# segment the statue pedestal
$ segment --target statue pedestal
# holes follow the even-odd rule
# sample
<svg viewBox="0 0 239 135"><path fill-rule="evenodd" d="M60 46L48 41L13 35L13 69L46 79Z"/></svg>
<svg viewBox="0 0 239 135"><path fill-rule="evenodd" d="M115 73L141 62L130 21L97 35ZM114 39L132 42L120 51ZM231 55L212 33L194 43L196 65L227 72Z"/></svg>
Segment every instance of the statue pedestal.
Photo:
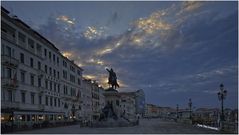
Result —
<svg viewBox="0 0 239 135"><path fill-rule="evenodd" d="M100 121L94 122L92 126L95 127L122 127L133 126L137 124L135 121L131 121L126 118L122 116L122 111L120 107L121 98L120 95L117 90L113 89L114 88L110 88L106 90L105 90L104 94L106 102L106 105L102 111L103 113L101 114L102 118L100 118Z"/></svg>
<svg viewBox="0 0 239 135"><path fill-rule="evenodd" d="M120 106L120 94L119 96L118 91L112 88L108 88L110 89L105 90L104 96L105 96L106 105L111 105L113 109L113 111L119 119L121 113Z"/></svg>

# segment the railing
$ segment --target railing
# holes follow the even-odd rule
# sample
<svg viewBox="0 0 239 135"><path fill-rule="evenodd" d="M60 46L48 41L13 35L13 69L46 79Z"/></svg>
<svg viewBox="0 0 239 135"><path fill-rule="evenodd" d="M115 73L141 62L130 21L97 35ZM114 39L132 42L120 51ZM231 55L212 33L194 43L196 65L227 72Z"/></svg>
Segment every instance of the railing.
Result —
<svg viewBox="0 0 239 135"><path fill-rule="evenodd" d="M26 48L26 42L24 42L20 40L18 40L18 44L23 47Z"/></svg>
<svg viewBox="0 0 239 135"><path fill-rule="evenodd" d="M77 101L81 99L76 96L74 96L72 97L73 101Z"/></svg>
<svg viewBox="0 0 239 135"><path fill-rule="evenodd" d="M45 108L45 106L41 104L39 105L38 106L40 110L44 110Z"/></svg>
<svg viewBox="0 0 239 135"><path fill-rule="evenodd" d="M12 38L12 35L10 35L4 32L1 32L1 37L7 40L14 42L16 42L16 40L13 36Z"/></svg>
<svg viewBox="0 0 239 135"><path fill-rule="evenodd" d="M38 72L38 76L43 77L45 73L44 71L40 70L36 71Z"/></svg>
<svg viewBox="0 0 239 135"><path fill-rule="evenodd" d="M1 55L1 60L3 65L12 67L16 68L18 66L19 62L18 60L12 57L5 55Z"/></svg>
<svg viewBox="0 0 239 135"><path fill-rule="evenodd" d="M1 80L1 84L3 87L14 88L18 87L18 81L16 79L8 78L1 78L2 82Z"/></svg>
<svg viewBox="0 0 239 135"><path fill-rule="evenodd" d="M68 99L66 100L71 100L73 98L71 96L63 94L63 96L62 94L63 98Z"/></svg>
<svg viewBox="0 0 239 135"><path fill-rule="evenodd" d="M20 104L19 102L15 102L5 101L1 101L1 107L4 108L19 108Z"/></svg>
<svg viewBox="0 0 239 135"><path fill-rule="evenodd" d="M38 87L38 90L40 93L44 93L44 87Z"/></svg>

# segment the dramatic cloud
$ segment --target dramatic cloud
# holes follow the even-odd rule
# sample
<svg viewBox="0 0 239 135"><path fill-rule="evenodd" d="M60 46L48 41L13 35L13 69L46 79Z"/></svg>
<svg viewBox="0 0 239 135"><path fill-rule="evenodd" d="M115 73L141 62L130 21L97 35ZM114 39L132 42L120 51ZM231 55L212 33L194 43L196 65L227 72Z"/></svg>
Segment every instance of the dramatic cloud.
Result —
<svg viewBox="0 0 239 135"><path fill-rule="evenodd" d="M55 44L63 53L63 55L73 60L84 69L84 77L88 79L97 80L99 84L104 87L108 87L108 74L105 67L113 68L118 76L120 87L119 91L130 91L138 89L143 89L146 94L146 98L147 102L159 104L166 106L176 106L176 103L186 106L188 98L191 97L195 106L205 105L214 106L218 103L216 92L220 83L224 83L229 92L228 97L233 100L226 102L226 106L237 106L237 77L238 73L237 62L237 43L238 37L237 6L229 2L204 2L190 1L188 2L171 2L173 3L160 2L156 4L169 4L141 16L131 13L131 10L126 13L133 17L129 19L122 15L124 9L116 10L114 8L105 21L84 24L84 18L80 18L75 15L70 17L64 14L59 14L49 17L46 22L38 27L40 32ZM118 24L123 22L127 22L126 30L122 32L122 28L117 29L122 33L113 34L117 28ZM135 7L142 14L147 10Z"/></svg>

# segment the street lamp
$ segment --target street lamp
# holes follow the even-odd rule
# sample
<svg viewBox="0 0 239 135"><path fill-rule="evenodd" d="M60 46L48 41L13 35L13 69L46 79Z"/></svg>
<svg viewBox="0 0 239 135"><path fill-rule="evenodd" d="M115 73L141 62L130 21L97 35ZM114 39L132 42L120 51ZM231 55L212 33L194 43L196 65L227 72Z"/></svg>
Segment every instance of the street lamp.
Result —
<svg viewBox="0 0 239 135"><path fill-rule="evenodd" d="M224 121L224 113L223 104L223 100L225 100L227 94L227 90L224 90L224 86L222 83L220 86L220 91L216 94L218 94L218 98L220 102L221 100L221 117L220 115L221 121Z"/></svg>
<svg viewBox="0 0 239 135"><path fill-rule="evenodd" d="M190 114L189 118L192 119L192 102L190 97L189 101L188 105L189 105Z"/></svg>
<svg viewBox="0 0 239 135"><path fill-rule="evenodd" d="M179 105L177 103L177 115L176 113L177 117L178 119L179 117L178 113L179 107Z"/></svg>

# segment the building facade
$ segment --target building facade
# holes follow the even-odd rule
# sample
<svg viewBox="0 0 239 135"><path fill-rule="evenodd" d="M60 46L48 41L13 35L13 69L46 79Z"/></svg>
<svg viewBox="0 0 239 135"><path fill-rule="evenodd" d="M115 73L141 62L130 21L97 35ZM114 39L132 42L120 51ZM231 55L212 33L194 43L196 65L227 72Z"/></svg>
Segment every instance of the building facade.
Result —
<svg viewBox="0 0 239 135"><path fill-rule="evenodd" d="M149 118L154 117L158 117L159 115L159 111L158 106L157 106L153 104L145 104L145 113L144 117L148 117Z"/></svg>
<svg viewBox="0 0 239 135"><path fill-rule="evenodd" d="M134 118L136 115L136 111L135 98L135 94L131 92L123 92L119 93L120 95L120 106L123 117L124 115L127 118Z"/></svg>
<svg viewBox="0 0 239 135"><path fill-rule="evenodd" d="M1 113L2 111L1 119L5 122L12 120L19 126L23 125L31 125L35 123L39 123L45 121L56 122L66 120L80 119L81 115L81 109L82 73L83 70L71 61L62 55L58 49L50 42L19 19L15 17L10 16L8 11L3 8L1 10L1 85Z"/></svg>
<svg viewBox="0 0 239 135"><path fill-rule="evenodd" d="M91 84L92 86L91 80L83 79L82 86L83 84L82 98L83 102L82 107L83 120L88 121L92 121L93 119L93 112L92 108L93 110L92 105L92 88Z"/></svg>
<svg viewBox="0 0 239 135"><path fill-rule="evenodd" d="M135 93L134 91L135 95L135 105L136 111L135 109L136 113L137 114L138 114L142 116L144 116L145 104L145 95L143 90L141 88L139 91L138 89Z"/></svg>

